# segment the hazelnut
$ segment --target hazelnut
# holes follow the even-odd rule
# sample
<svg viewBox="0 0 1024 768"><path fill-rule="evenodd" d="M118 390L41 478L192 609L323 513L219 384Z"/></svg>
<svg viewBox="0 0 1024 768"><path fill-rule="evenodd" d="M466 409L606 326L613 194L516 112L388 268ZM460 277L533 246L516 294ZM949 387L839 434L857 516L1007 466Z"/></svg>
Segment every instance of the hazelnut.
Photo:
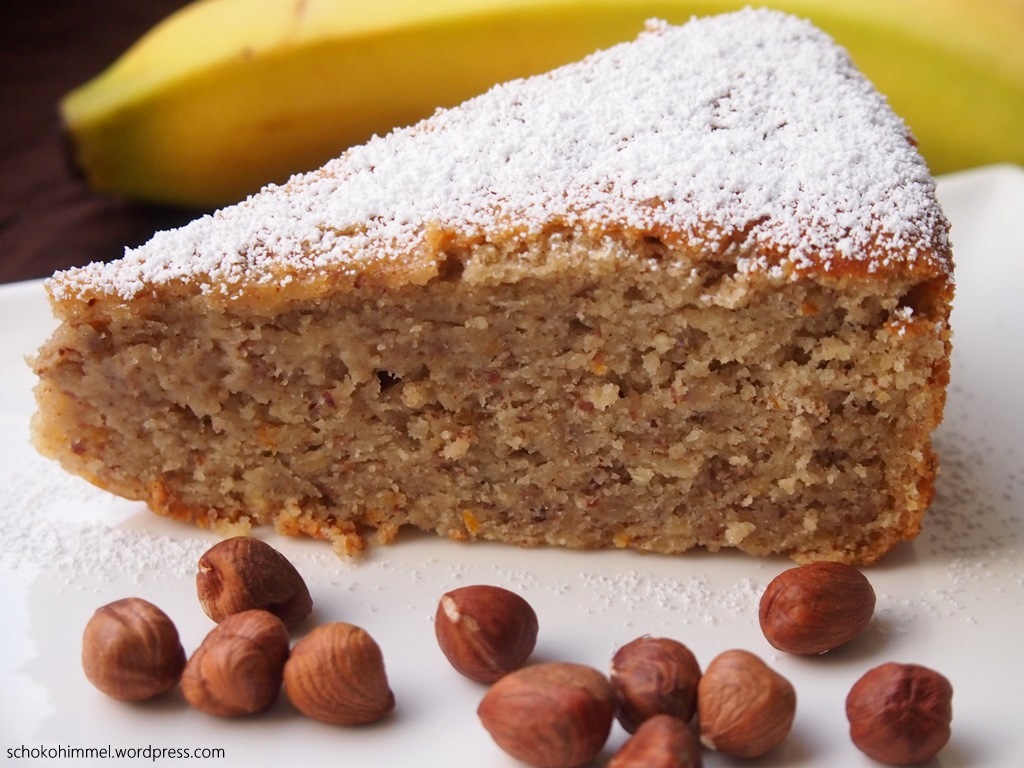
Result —
<svg viewBox="0 0 1024 768"><path fill-rule="evenodd" d="M798 654L821 654L841 646L859 634L871 620L876 600L874 590L865 576L853 566L836 562L818 562L789 569L780 574L768 585L760 601L759 620L763 633L771 645L782 651Z"/></svg>
<svg viewBox="0 0 1024 768"><path fill-rule="evenodd" d="M282 684L283 667L289 651L289 636L284 623L276 616L266 611L253 609L228 616L208 634L186 664L181 681L183 695L190 705L209 714L225 717L232 717L253 714L269 708L277 698Z"/></svg>
<svg viewBox="0 0 1024 768"><path fill-rule="evenodd" d="M953 689L949 680L939 673L924 666L890 662L869 670L852 687L846 700L846 711L850 726L850 737L857 748L875 760L894 765L909 765L927 760L939 752L949 740L951 731Z"/></svg>
<svg viewBox="0 0 1024 768"><path fill-rule="evenodd" d="M666 714L657 714L645 720L615 754L606 768L701 768L703 763L700 742L688 723Z"/></svg>
<svg viewBox="0 0 1024 768"><path fill-rule="evenodd" d="M135 597L118 600L97 609L86 625L83 636L82 663L86 677L99 690L118 700L136 702L152 698L173 688L178 682L185 664L185 654L175 625L163 611L148 601Z"/></svg>
<svg viewBox="0 0 1024 768"><path fill-rule="evenodd" d="M366 724L380 720L394 708L395 700L387 679L381 650L371 636L362 628L341 621L317 627L296 643L284 669L285 692L296 709L311 718L332 724L343 725Z"/></svg>
<svg viewBox="0 0 1024 768"><path fill-rule="evenodd" d="M521 761L540 768L568 768L586 763L598 754L607 740L614 717L614 696L608 679L596 669L576 663L552 662L525 667L506 675L490 687L478 707L478 715L483 726L502 750Z"/></svg>
<svg viewBox="0 0 1024 768"><path fill-rule="evenodd" d="M538 633L538 621L536 613L524 598L504 588L486 585L475 585L452 590L441 597L434 620L435 634L441 650L455 669L468 678L482 683L493 683L506 674L522 666L534 649Z"/></svg>
<svg viewBox="0 0 1024 768"><path fill-rule="evenodd" d="M684 644L672 639L643 636L621 647L612 657L610 680L615 693L618 707L617 716L620 724L632 734L643 721L657 714L667 714L688 723L692 718L697 707L697 688L701 675L699 664L691 651Z"/></svg>
<svg viewBox="0 0 1024 768"><path fill-rule="evenodd" d="M796 696L792 685L783 677L766 665L758 656L743 650L729 650L718 655L706 668L698 686L698 715L701 742L708 748L736 757L757 757L767 753L783 741L790 731L795 716Z"/></svg>
<svg viewBox="0 0 1024 768"><path fill-rule="evenodd" d="M217 623L230 615L252 609L267 610L280 618L289 629L299 625L312 611L312 600L305 582L291 563L279 552L261 540L245 535L224 540L216 544L199 558L196 580L198 598L206 614Z"/></svg>

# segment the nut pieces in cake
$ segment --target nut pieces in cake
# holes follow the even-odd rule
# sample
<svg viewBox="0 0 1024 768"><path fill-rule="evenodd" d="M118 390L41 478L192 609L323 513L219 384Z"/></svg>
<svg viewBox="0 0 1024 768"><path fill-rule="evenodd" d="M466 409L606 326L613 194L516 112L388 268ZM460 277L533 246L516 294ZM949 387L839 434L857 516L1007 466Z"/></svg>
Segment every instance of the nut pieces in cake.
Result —
<svg viewBox="0 0 1024 768"><path fill-rule="evenodd" d="M197 595L204 610L211 619L218 622L233 614L250 609L263 609L277 615L288 628L293 628L305 620L312 610L312 600L306 584L291 562L275 549L261 540L247 536L239 536L218 542L200 557L196 579Z"/></svg>
<svg viewBox="0 0 1024 768"><path fill-rule="evenodd" d="M504 588L487 585L474 585L453 590L443 595L439 602L434 621L435 634L441 650L455 669L468 678L483 683L493 683L506 674L521 667L533 651L538 633L538 619L534 610L524 598Z"/></svg>
<svg viewBox="0 0 1024 768"><path fill-rule="evenodd" d="M178 682L186 662L186 657L175 625L161 609L141 598L131 597L118 600L98 608L85 626L82 648L82 664L86 676L96 688L115 699L131 702L147 700L173 688Z"/></svg>
<svg viewBox="0 0 1024 768"><path fill-rule="evenodd" d="M763 593L759 607L759 622L765 637L774 648L790 653L811 655L824 653L844 645L863 631L873 616L876 600L874 591L869 581L857 568L844 563L823 561L787 569L774 578Z"/></svg>

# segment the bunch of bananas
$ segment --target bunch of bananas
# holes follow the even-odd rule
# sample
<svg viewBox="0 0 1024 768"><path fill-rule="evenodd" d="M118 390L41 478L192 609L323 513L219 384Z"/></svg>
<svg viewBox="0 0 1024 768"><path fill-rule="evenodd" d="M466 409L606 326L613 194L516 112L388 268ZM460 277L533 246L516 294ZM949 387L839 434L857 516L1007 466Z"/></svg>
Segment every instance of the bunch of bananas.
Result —
<svg viewBox="0 0 1024 768"><path fill-rule="evenodd" d="M841 43L909 125L935 174L996 162L1024 163L1024 0L782 0L760 3L743 0L429 0L196 0L154 28L100 75L68 94L59 105L77 164L93 188L132 198L206 209L231 203L273 181L317 167L347 147L460 102L501 81L542 72L618 42L634 39L647 19L655 17L679 24L693 16L732 11L747 5L767 5L808 18Z"/></svg>

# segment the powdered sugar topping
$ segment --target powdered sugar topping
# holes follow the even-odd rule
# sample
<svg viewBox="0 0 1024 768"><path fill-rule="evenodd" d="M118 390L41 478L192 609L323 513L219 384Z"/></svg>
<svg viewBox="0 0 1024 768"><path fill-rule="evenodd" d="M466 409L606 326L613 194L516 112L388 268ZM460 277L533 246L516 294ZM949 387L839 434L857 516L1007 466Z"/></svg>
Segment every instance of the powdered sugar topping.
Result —
<svg viewBox="0 0 1024 768"><path fill-rule="evenodd" d="M398 260L421 245L428 226L439 226L463 236L487 239L498 229L535 233L553 224L596 231L678 232L700 246L716 249L739 238L748 254L740 269L829 266L832 259L867 260L870 271L894 262L931 260L933 269L946 271L946 222L934 198L934 183L901 122L838 46L808 23L778 12L749 9L673 27L653 21L634 43L620 45L543 76L503 84L455 109L441 111L422 123L356 147L320 170L291 180L180 229L161 233L117 262L69 271L50 286L58 297L88 287L130 298L149 285L181 280L231 294L244 280L264 283L316 277L326 272L357 273L375 260Z"/></svg>

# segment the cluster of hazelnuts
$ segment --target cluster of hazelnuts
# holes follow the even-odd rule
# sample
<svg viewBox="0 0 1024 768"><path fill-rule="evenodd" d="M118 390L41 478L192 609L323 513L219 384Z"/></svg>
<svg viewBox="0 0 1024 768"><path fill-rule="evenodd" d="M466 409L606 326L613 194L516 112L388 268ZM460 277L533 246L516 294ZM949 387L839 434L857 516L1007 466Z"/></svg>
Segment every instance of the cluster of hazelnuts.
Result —
<svg viewBox="0 0 1024 768"><path fill-rule="evenodd" d="M98 689L116 699L134 702L150 699L179 685L186 701L197 709L223 718L254 714L270 708L283 688L294 707L311 718L338 725L375 723L394 708L394 697L387 680L382 653L376 642L364 629L341 621L319 625L291 646L289 630L301 624L312 612L312 599L302 576L281 553L259 539L243 536L220 541L200 557L196 580L199 603L216 625L187 659L175 625L161 609L138 597L125 598L99 608L85 627L81 660L86 676Z"/></svg>
<svg viewBox="0 0 1024 768"><path fill-rule="evenodd" d="M542 768L569 768L590 762L603 750L616 719L631 736L608 762L608 768L700 768L704 747L737 757L758 757L777 747L787 737L795 717L796 695L791 683L748 650L728 650L715 657L703 671L689 648L674 639L642 636L616 650L607 675L590 666L568 662L527 663L535 647L539 623L535 611L524 598L499 586L473 585L449 591L440 598L433 625L440 648L453 667L468 678L489 685L477 709L481 723L499 747L522 762ZM94 686L117 699L140 702L180 685L185 699L197 709L224 717L252 714L270 708L282 689L298 711L331 724L354 725L379 721L395 707L380 648L364 629L340 621L318 626L290 647L289 630L309 616L313 604L303 579L283 555L257 538L239 537L216 544L200 558L197 586L200 603L217 625L187 660L174 624L160 609L139 598L126 598L98 609L84 633L83 667ZM867 671L852 687L845 703L852 742L870 757L891 765L908 765L930 759L950 737L952 687L944 676L921 665L888 663ZM839 647L863 631L874 613L875 593L859 570L840 563L815 563L785 570L769 584L760 601L759 620L766 639L779 651L818 655Z"/></svg>

